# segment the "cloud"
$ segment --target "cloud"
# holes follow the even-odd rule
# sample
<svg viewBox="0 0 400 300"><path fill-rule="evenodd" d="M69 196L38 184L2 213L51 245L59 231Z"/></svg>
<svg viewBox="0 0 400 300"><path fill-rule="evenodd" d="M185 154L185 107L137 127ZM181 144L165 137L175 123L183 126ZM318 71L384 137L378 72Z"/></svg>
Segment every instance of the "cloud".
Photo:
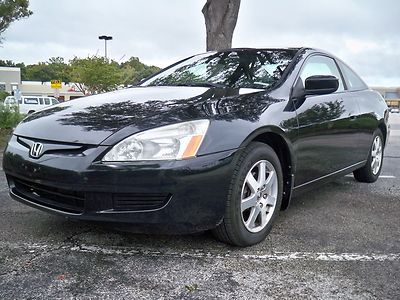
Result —
<svg viewBox="0 0 400 300"><path fill-rule="evenodd" d="M205 27L201 9L206 0L145 0L115 0L111 1L79 0L68 0L52 1L30 0L31 8L34 13L30 18L16 22L6 31L5 40L0 51L0 59L9 59L31 63L44 61L53 56L60 56L70 59L74 56L85 56L103 53L104 43L97 38L101 34L113 35L113 40L108 43L108 53L115 60L125 60L132 56L139 57L143 62L164 67L180 59L205 50ZM238 21L234 36L233 45L237 47L252 47L309 46L324 49L336 55L348 63L371 85L388 82L400 86L399 76L400 64L400 42L398 30L400 26L400 2L393 0L378 1L374 0L340 0L330 1L310 0L298 1L286 0L274 1L257 0L247 1L243 0L241 4Z"/></svg>

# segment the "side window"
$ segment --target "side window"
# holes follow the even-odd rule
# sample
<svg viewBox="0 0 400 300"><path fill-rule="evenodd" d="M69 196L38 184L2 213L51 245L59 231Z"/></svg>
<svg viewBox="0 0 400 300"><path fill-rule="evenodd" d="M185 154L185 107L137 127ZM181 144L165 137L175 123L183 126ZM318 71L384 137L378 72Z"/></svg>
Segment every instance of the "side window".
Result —
<svg viewBox="0 0 400 300"><path fill-rule="evenodd" d="M48 98L44 98L45 104L46 105L50 105L50 99Z"/></svg>
<svg viewBox="0 0 400 300"><path fill-rule="evenodd" d="M339 65L342 71L344 76L347 83L348 89L352 91L366 89L367 87L366 85L358 75L345 64L343 62L339 61Z"/></svg>
<svg viewBox="0 0 400 300"><path fill-rule="evenodd" d="M24 101L25 104L38 104L38 98L25 98Z"/></svg>
<svg viewBox="0 0 400 300"><path fill-rule="evenodd" d="M59 101L58 100L54 98L50 98L52 103L52 105L59 104Z"/></svg>
<svg viewBox="0 0 400 300"><path fill-rule="evenodd" d="M337 92L344 91L344 87L342 79L340 73L334 60L328 57L324 56L320 56L316 55L309 58L306 62L300 74L300 77L303 83L303 86L305 86L305 81L307 77L318 75L332 75L336 77L339 81L339 86Z"/></svg>
<svg viewBox="0 0 400 300"><path fill-rule="evenodd" d="M42 105L43 105L43 98L39 98L39 104Z"/></svg>

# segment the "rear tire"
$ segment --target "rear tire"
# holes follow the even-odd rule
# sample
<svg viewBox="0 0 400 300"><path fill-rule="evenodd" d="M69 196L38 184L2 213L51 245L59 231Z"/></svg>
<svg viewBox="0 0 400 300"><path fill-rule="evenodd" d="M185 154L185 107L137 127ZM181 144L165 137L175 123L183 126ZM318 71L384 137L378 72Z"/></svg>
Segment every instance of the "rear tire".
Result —
<svg viewBox="0 0 400 300"><path fill-rule="evenodd" d="M383 136L381 130L377 129L374 134L372 143L371 147L366 164L361 168L354 171L353 174L355 179L360 182L373 183L378 179L382 169L383 157L384 149Z"/></svg>
<svg viewBox="0 0 400 300"><path fill-rule="evenodd" d="M213 234L220 240L226 243L242 247L256 244L264 240L270 231L275 219L279 213L282 200L282 196L283 178L281 165L278 157L272 148L260 142L253 142L241 153L236 165L231 181L224 217L222 222L218 227L213 230Z"/></svg>

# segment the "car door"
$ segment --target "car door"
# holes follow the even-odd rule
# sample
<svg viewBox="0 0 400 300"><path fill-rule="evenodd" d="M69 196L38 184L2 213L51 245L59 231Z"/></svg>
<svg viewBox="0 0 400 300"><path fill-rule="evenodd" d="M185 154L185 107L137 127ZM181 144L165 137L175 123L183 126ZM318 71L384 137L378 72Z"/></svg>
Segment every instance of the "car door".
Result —
<svg viewBox="0 0 400 300"><path fill-rule="evenodd" d="M352 101L347 96L342 76L334 59L324 55L312 55L305 62L299 74L296 85L304 85L306 78L317 75L332 75L339 79L339 85L338 89L335 93L323 95L312 95L304 97L304 99L294 99L298 122L298 138L295 143L295 147L297 159L296 164L295 186L303 185L343 169L357 162L357 153L355 152L358 146L359 140L358 126L356 121L359 113L359 109L356 101Z"/></svg>
<svg viewBox="0 0 400 300"><path fill-rule="evenodd" d="M360 113L357 119L360 128L359 133L360 137L358 151L360 161L366 160L373 140L373 134L377 127L376 112L380 111L379 107L383 102L383 100L379 101L380 96L368 90L368 86L363 81L351 68L338 59L338 64L345 80L348 92L347 95L353 101L357 102L360 110Z"/></svg>

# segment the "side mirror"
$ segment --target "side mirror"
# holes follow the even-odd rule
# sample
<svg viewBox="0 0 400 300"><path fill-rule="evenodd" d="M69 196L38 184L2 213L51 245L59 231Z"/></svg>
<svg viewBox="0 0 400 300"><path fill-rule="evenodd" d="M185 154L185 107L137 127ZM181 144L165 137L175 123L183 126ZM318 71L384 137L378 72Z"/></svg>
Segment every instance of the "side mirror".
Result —
<svg viewBox="0 0 400 300"><path fill-rule="evenodd" d="M329 75L314 75L316 76L311 76L306 79L305 82L305 94L308 95L320 95L329 94L334 92L338 90L339 85L339 81L335 76Z"/></svg>

